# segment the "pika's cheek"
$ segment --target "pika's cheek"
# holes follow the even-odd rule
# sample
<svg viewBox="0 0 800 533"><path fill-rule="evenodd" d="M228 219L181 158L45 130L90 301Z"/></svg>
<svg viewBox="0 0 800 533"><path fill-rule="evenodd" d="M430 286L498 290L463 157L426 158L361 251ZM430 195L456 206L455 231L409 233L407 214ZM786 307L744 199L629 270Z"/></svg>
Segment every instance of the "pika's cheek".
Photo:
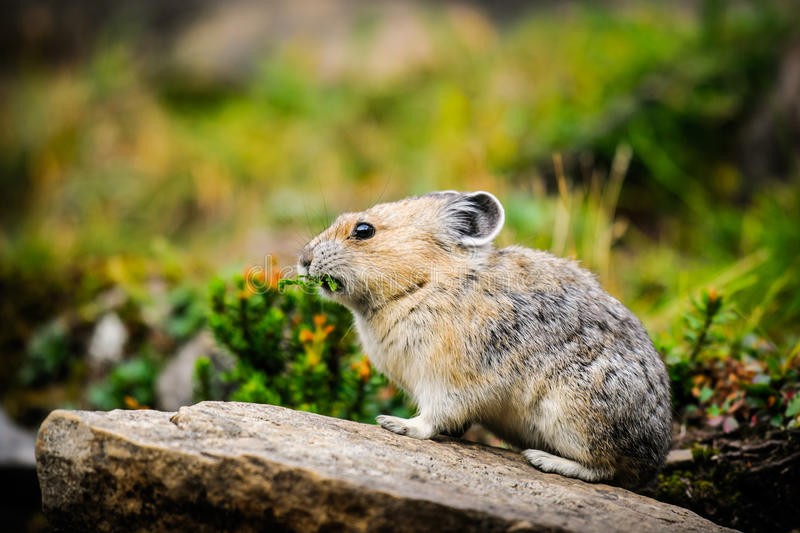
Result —
<svg viewBox="0 0 800 533"><path fill-rule="evenodd" d="M355 276L366 281L379 279L383 277L385 268L379 262L370 260L366 257L363 256L359 257L356 256L347 261L348 266Z"/></svg>

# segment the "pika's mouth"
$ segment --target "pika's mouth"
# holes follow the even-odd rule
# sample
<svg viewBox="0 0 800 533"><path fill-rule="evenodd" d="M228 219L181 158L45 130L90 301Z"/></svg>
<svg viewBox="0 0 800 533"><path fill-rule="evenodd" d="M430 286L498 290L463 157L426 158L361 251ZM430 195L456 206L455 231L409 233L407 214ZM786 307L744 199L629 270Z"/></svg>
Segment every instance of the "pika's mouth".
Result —
<svg viewBox="0 0 800 533"><path fill-rule="evenodd" d="M326 292L331 294L336 293L340 293L345 288L341 280L332 276L328 275L324 275L320 277L321 286Z"/></svg>

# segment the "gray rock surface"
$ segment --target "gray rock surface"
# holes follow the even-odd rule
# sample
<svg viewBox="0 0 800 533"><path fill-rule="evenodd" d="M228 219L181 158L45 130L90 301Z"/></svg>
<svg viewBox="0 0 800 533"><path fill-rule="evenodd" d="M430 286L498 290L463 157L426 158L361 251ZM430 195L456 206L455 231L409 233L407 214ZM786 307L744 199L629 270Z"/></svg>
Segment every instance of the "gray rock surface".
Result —
<svg viewBox="0 0 800 533"><path fill-rule="evenodd" d="M0 467L25 467L32 468L35 463L34 444L35 438L33 432L21 428L15 424L2 408L0 411Z"/></svg>
<svg viewBox="0 0 800 533"><path fill-rule="evenodd" d="M500 531L724 531L719 527L689 511L607 485L586 483L536 471L514 452L446 438L424 441L397 436L380 428L272 406L236 403L204 402L172 413L152 411L115 411L109 412L53 411L41 427L37 442L37 467L42 490L44 512L54 527L66 530L118 531L148 530L241 531L285 530Z"/></svg>
<svg viewBox="0 0 800 533"><path fill-rule="evenodd" d="M124 348L129 336L126 326L115 312L109 312L102 316L95 328L89 343L88 352L90 365L96 369L101 369L121 361L124 354Z"/></svg>

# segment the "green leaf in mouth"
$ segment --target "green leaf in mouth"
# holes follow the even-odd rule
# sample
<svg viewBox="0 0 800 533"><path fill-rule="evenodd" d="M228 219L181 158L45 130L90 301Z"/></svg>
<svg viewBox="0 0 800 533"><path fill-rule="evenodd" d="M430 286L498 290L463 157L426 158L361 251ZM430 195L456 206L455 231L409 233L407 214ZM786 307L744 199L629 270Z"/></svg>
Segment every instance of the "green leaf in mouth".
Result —
<svg viewBox="0 0 800 533"><path fill-rule="evenodd" d="M299 275L294 278L286 278L278 280L278 289L283 291L285 287L294 285L310 289L315 289L324 285L332 292L336 292L339 287L339 283L329 275L325 274L320 277L308 275Z"/></svg>

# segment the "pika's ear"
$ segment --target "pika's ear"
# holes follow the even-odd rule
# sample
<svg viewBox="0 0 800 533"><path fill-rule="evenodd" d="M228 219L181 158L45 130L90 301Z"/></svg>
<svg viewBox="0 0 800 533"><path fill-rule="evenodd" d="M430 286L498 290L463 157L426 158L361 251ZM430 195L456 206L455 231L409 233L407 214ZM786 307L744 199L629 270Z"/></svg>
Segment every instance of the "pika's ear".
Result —
<svg viewBox="0 0 800 533"><path fill-rule="evenodd" d="M444 211L446 228L456 237L459 244L466 246L480 246L490 243L500 232L504 223L504 209L496 197L487 192L481 191L472 193L454 195L453 199L448 203Z"/></svg>

